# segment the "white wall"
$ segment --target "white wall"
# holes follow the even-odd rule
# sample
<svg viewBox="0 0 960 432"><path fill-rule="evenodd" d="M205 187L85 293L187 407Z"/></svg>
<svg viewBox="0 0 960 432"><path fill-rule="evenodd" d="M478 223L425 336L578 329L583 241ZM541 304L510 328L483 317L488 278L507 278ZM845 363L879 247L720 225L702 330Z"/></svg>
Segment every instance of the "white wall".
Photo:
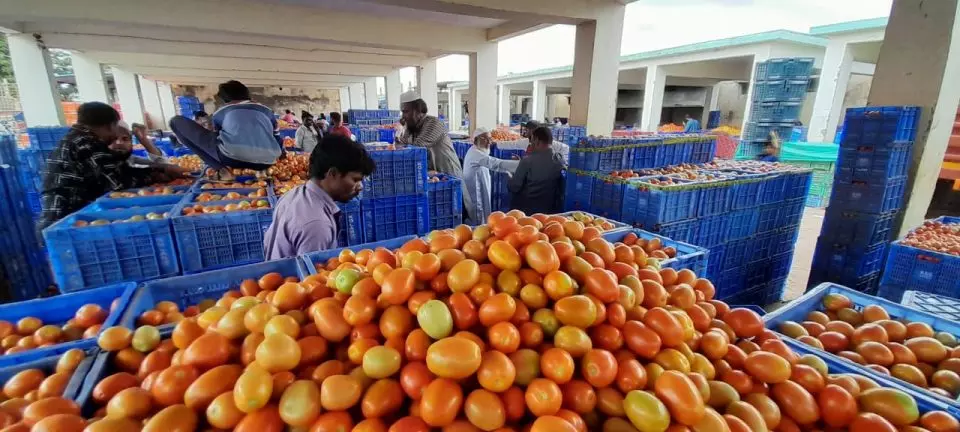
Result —
<svg viewBox="0 0 960 432"><path fill-rule="evenodd" d="M718 94L718 108L721 112L721 125L730 125L739 127L743 122L747 101L746 93L742 93L740 83L735 81L727 81L719 83L716 87Z"/></svg>

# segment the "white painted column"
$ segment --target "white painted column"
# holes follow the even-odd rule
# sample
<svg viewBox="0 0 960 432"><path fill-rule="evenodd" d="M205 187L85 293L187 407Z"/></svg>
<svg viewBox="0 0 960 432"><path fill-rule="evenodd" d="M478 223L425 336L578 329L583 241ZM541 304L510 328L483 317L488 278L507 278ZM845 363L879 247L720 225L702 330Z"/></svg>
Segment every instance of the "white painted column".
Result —
<svg viewBox="0 0 960 432"><path fill-rule="evenodd" d="M843 102L849 81L853 64L853 53L846 41L831 40L828 44L824 57L822 69L812 111L812 115L808 130L808 141L815 142L832 142L842 113Z"/></svg>
<svg viewBox="0 0 960 432"><path fill-rule="evenodd" d="M469 104L468 111L470 134L476 127L483 127L489 129L496 127L498 111L497 84L498 43L487 43L480 46L476 52L469 54L470 75L469 88Z"/></svg>
<svg viewBox="0 0 960 432"><path fill-rule="evenodd" d="M339 111L344 112L351 109L350 100L350 93L348 87L340 87L339 90L340 103L340 107Z"/></svg>
<svg viewBox="0 0 960 432"><path fill-rule="evenodd" d="M921 108L905 200L906 204L899 231L901 235L922 223L931 201L955 118L960 97L960 58L960 13L957 0L945 0L934 2L918 0L895 0L886 29L868 100L868 106L915 105Z"/></svg>
<svg viewBox="0 0 960 432"><path fill-rule="evenodd" d="M647 68L646 73L646 79L643 94L643 104L641 112L641 122L640 127L642 131L651 132L655 132L659 129L662 113L662 109L666 78L666 72L662 66L654 65Z"/></svg>
<svg viewBox="0 0 960 432"><path fill-rule="evenodd" d="M177 115L174 101L173 92L170 84L159 82L157 82L157 89L163 114L164 123L159 127L164 130L169 130L169 122L173 117Z"/></svg>
<svg viewBox="0 0 960 432"><path fill-rule="evenodd" d="M543 122L545 116L547 100L546 93L546 86L544 82L539 80L533 80L532 101L532 110L531 119L538 122Z"/></svg>
<svg viewBox="0 0 960 432"><path fill-rule="evenodd" d="M768 49L767 52L755 54L750 74L750 79L747 90L746 99L746 105L744 111L743 122L741 126L741 131L746 131L747 125L752 114L752 104L754 89L757 81L756 76L756 68L757 64L768 60L770 56Z"/></svg>
<svg viewBox="0 0 960 432"><path fill-rule="evenodd" d="M708 107L710 111L714 111L719 109L719 101L720 87L720 83L713 85L710 94L709 103L709 107Z"/></svg>
<svg viewBox="0 0 960 432"><path fill-rule="evenodd" d="M12 66L19 92L21 106L26 121L29 126L54 126L66 124L52 70L48 51L35 40L32 34L7 34Z"/></svg>
<svg viewBox="0 0 960 432"><path fill-rule="evenodd" d="M417 69L418 75L418 91L422 99L426 104L428 108L428 114L433 115L437 115L439 110L437 76L437 71L436 60L431 59L423 62Z"/></svg>
<svg viewBox="0 0 960 432"><path fill-rule="evenodd" d="M499 105L498 110L499 114L498 123L504 125L509 126L511 117L511 89L505 85L499 85Z"/></svg>
<svg viewBox="0 0 960 432"><path fill-rule="evenodd" d="M400 110L401 82L399 68L389 72L385 78L385 85L387 104L387 108L390 110Z"/></svg>
<svg viewBox="0 0 960 432"><path fill-rule="evenodd" d="M364 91L364 97L366 109L371 110L375 110L379 108L379 99L377 91L377 81L376 77L365 79L363 83Z"/></svg>
<svg viewBox="0 0 960 432"><path fill-rule="evenodd" d="M349 84L350 103L351 109L367 109L364 96L364 85L360 83ZM350 119L351 123L354 119Z"/></svg>
<svg viewBox="0 0 960 432"><path fill-rule="evenodd" d="M157 89L157 83L138 75L138 81L144 108L145 120L147 120L147 125L149 129L161 128L164 123L164 117Z"/></svg>
<svg viewBox="0 0 960 432"><path fill-rule="evenodd" d="M621 4L597 5L595 12L598 18L577 25L575 44L575 54L572 84L570 124L586 126L588 135L610 135L614 125L618 84L618 73L625 6Z"/></svg>
<svg viewBox="0 0 960 432"><path fill-rule="evenodd" d="M451 131L457 131L462 130L462 92L451 89L449 98L450 102L450 114L448 118Z"/></svg>
<svg viewBox="0 0 960 432"><path fill-rule="evenodd" d="M136 75L132 73L116 67L111 68L123 117L127 123L144 123L144 112L137 81Z"/></svg>
<svg viewBox="0 0 960 432"><path fill-rule="evenodd" d="M717 90L712 86L704 87L705 91L704 108L702 113L701 124L701 129L706 129L709 120L709 116L711 109L710 107L711 99L713 99L713 93Z"/></svg>
<svg viewBox="0 0 960 432"><path fill-rule="evenodd" d="M72 51L71 56L73 68L80 100L85 102L96 101L109 103L107 91L106 83L103 77L101 66L99 62L79 52Z"/></svg>

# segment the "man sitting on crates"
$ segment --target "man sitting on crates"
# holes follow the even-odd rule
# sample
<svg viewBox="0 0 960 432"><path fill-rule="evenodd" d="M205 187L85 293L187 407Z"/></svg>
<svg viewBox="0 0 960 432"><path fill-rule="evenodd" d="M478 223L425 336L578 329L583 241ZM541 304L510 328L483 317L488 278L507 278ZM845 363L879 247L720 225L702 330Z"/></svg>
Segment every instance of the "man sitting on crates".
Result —
<svg viewBox="0 0 960 432"><path fill-rule="evenodd" d="M339 231L346 227L338 227L338 216L340 210L336 202L346 202L356 197L362 191L362 179L374 172L375 164L363 146L344 136L329 134L322 138L310 155L310 179L304 184L296 187L284 194L275 207L272 223L264 235L264 253L267 260L298 256L305 253L337 248Z"/></svg>
<svg viewBox="0 0 960 432"><path fill-rule="evenodd" d="M173 165L145 168L136 168L129 165L128 160L132 152L132 143L129 136L130 132L120 128L120 114L111 106L101 102L89 102L81 105L78 110L78 121L63 138L50 156L46 167L41 201L42 211L39 226L42 229L82 208L108 192L135 187L146 186L155 182L166 182L185 174L185 170Z"/></svg>

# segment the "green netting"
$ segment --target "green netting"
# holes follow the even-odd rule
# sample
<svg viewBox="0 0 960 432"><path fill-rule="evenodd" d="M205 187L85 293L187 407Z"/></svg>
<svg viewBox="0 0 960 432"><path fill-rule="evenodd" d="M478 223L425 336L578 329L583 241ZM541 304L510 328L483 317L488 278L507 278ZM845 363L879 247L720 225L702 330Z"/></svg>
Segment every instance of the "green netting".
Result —
<svg viewBox="0 0 960 432"><path fill-rule="evenodd" d="M822 142L784 142L781 151L780 160L786 162L823 162L836 163L839 148L838 144Z"/></svg>

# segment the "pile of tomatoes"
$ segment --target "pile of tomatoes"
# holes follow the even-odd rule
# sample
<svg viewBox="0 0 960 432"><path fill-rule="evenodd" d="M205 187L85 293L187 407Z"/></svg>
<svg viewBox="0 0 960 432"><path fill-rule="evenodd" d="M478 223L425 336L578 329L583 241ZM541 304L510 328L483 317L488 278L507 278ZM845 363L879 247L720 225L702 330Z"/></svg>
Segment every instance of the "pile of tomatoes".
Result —
<svg viewBox="0 0 960 432"><path fill-rule="evenodd" d="M952 255L955 256L960 256L960 224L952 223L944 223L939 221L927 220L919 227L910 232L901 242L902 244L913 247Z"/></svg>
<svg viewBox="0 0 960 432"><path fill-rule="evenodd" d="M44 417L29 404L18 424L33 424L34 430L143 431L232 430L243 431L478 431L583 432L589 430L657 432L674 431L786 431L819 430L944 432L960 430L957 420L942 411L920 414L914 399L903 391L881 387L864 376L831 374L820 357L796 354L751 311L715 301L713 284L688 270L660 269L657 245L628 234L616 245L602 239L600 229L561 216L527 215L515 212L491 214L487 225L472 229L464 225L407 242L397 250L344 250L302 281L272 272L182 314L167 305L153 313L153 322L178 321L169 338L162 338L155 327L111 328L100 334L99 347L110 352L113 371L94 387L92 417L83 418L75 406L57 401L61 414Z"/></svg>
<svg viewBox="0 0 960 432"><path fill-rule="evenodd" d="M786 321L779 326L780 332L816 348L830 352L884 374L898 378L949 399L956 399L960 394L960 349L956 336L945 332L937 332L927 323L892 319L886 309L879 305L869 305L858 311L849 298L841 294L832 293L825 296L822 302L824 311L811 311L802 323Z"/></svg>
<svg viewBox="0 0 960 432"><path fill-rule="evenodd" d="M75 313L73 318L62 324L45 322L38 318L29 316L20 319L15 323L0 319L0 354L7 355L28 351L40 347L45 347L67 342L96 337L100 331L102 325L106 320L110 312L98 305L92 303L81 306Z"/></svg>

